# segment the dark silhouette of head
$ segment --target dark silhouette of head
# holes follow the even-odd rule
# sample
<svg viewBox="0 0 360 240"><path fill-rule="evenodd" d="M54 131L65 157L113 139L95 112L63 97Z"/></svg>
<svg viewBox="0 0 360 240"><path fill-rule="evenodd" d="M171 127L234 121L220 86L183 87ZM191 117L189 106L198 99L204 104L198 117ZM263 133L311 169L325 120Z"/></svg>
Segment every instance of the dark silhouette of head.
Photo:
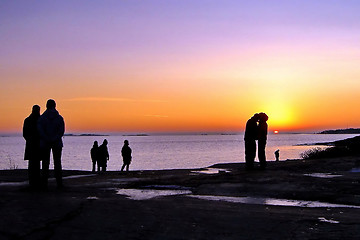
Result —
<svg viewBox="0 0 360 240"><path fill-rule="evenodd" d="M259 113L259 121L261 121L266 122L268 120L268 116L264 113L263 112Z"/></svg>
<svg viewBox="0 0 360 240"><path fill-rule="evenodd" d="M129 144L128 140L125 140L124 143L124 145L129 145Z"/></svg>
<svg viewBox="0 0 360 240"><path fill-rule="evenodd" d="M103 144L105 145L109 144L108 143L107 139L104 139Z"/></svg>
<svg viewBox="0 0 360 240"><path fill-rule="evenodd" d="M48 109L55 109L56 108L56 104L54 100L53 99L49 99L47 102L46 107Z"/></svg>
<svg viewBox="0 0 360 240"><path fill-rule="evenodd" d="M32 108L32 114L40 115L40 106L36 105L35 104Z"/></svg>
<svg viewBox="0 0 360 240"><path fill-rule="evenodd" d="M97 147L98 146L98 142L96 141L95 140L93 146Z"/></svg>
<svg viewBox="0 0 360 240"><path fill-rule="evenodd" d="M256 121L258 121L260 117L259 113L254 114L251 118L252 119Z"/></svg>

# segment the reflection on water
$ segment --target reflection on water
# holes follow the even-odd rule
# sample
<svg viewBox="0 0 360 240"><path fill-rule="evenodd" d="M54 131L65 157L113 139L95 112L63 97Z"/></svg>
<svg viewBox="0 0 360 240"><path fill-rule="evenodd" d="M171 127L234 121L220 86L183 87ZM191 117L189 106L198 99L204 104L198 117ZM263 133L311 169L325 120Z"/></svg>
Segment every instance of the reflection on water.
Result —
<svg viewBox="0 0 360 240"><path fill-rule="evenodd" d="M211 174L226 173L230 172L229 170L218 168L204 168L204 169L197 171L191 171L191 173L198 174Z"/></svg>
<svg viewBox="0 0 360 240"><path fill-rule="evenodd" d="M89 200L98 200L99 198L95 196L90 196L85 199Z"/></svg>
<svg viewBox="0 0 360 240"><path fill-rule="evenodd" d="M128 139L132 148L134 161L130 164L132 170L176 169L200 168L219 163L225 163L244 162L244 139L242 134L237 135L177 135L155 136L124 136L118 135L106 136L68 136L64 137L64 146L62 154L62 161L63 169L91 170L92 165L89 152L95 140L101 142L106 138L109 143L109 147L110 160L108 163L108 170L117 171L121 168L121 164L119 153L125 139ZM269 161L275 160L274 151L280 148L280 160L293 159L298 159L301 153L314 147L310 145L304 146L297 146L300 144L305 144L321 142L328 142L358 136L355 134L269 134L267 143L266 156ZM0 169L27 169L27 161L23 160L25 141L21 136L16 136L12 137L0 137Z"/></svg>
<svg viewBox="0 0 360 240"><path fill-rule="evenodd" d="M23 181L21 182L0 182L0 186L25 186L29 184L29 182L27 181ZM96 174L90 174L86 175L74 175L63 177L63 179L72 179L85 177L96 176ZM48 180L49 182L53 182L57 179L53 178L49 178Z"/></svg>
<svg viewBox="0 0 360 240"><path fill-rule="evenodd" d="M312 173L310 174L303 174L306 176L321 178L331 178L340 177L343 175L337 175L330 173Z"/></svg>
<svg viewBox="0 0 360 240"><path fill-rule="evenodd" d="M335 224L341 223L339 221L331 220L327 219L323 217L322 217L317 218L321 221L319 222L323 222Z"/></svg>
<svg viewBox="0 0 360 240"><path fill-rule="evenodd" d="M128 196L126 197L133 200L147 200L158 197L162 197L178 195L187 195L185 196L203 200L216 201L224 201L233 203L252 204L262 205L283 206L294 207L317 208L360 208L360 206L351 205L335 204L323 202L313 201L294 200L286 199L265 198L255 197L235 197L225 196L203 195L192 195L192 191L186 189L182 189L179 185L179 188L175 190L151 189L118 189L116 194Z"/></svg>
<svg viewBox="0 0 360 240"><path fill-rule="evenodd" d="M0 186L25 186L29 184L28 181L24 181L22 182L2 182L1 181Z"/></svg>
<svg viewBox="0 0 360 240"><path fill-rule="evenodd" d="M200 195L189 195L189 197L192 197L205 200L216 201L223 201L235 203L252 204L264 205L283 206L300 207L317 208L321 207L326 208L360 208L360 206L349 205L337 204L328 203L313 201L305 201L299 200L281 199L267 198L245 197L234 197L222 196Z"/></svg>
<svg viewBox="0 0 360 240"><path fill-rule="evenodd" d="M97 174L90 174L86 175L75 175L63 177L63 179L73 179L85 177L97 176ZM52 179L54 179L53 177Z"/></svg>
<svg viewBox="0 0 360 240"><path fill-rule="evenodd" d="M350 172L359 173L360 172L360 168L354 168L350 170Z"/></svg>
<svg viewBox="0 0 360 240"><path fill-rule="evenodd" d="M126 195L128 199L137 200L147 200L158 197L181 195L191 194L192 192L189 190L165 190L145 189L119 189L118 191L117 189L117 194L122 195Z"/></svg>

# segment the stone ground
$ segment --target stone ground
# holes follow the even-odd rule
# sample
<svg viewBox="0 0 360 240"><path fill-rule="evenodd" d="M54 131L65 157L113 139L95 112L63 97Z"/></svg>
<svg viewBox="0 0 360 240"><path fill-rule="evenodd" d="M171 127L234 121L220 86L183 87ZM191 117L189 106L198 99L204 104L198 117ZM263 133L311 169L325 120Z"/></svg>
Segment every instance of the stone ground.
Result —
<svg viewBox="0 0 360 240"><path fill-rule="evenodd" d="M64 180L65 188L57 190L55 181L50 181L48 191L31 191L26 183L27 170L0 170L0 239L170 239L360 239L360 157L356 157L333 158L317 160L301 160L270 162L266 170L245 171L242 163L213 165L210 169L213 174L198 172L206 169L193 169L150 171L135 171L127 173L111 172L96 174L85 171L64 171ZM275 205L267 205L267 199L279 199L342 204L342 207L304 207ZM146 197L147 193L154 193L156 197L135 201L133 196L117 194L124 189L128 192L140 193L139 197ZM179 195L165 196L158 195L165 190L181 191ZM201 196L210 196L216 200L202 200ZM248 196L247 203L238 200Z"/></svg>

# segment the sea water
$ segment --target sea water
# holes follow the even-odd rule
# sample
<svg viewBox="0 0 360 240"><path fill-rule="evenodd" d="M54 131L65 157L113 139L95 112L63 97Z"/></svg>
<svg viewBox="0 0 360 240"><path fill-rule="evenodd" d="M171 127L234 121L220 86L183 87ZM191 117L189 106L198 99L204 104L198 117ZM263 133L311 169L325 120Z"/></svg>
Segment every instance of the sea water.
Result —
<svg viewBox="0 0 360 240"><path fill-rule="evenodd" d="M242 134L234 135L210 135L166 135L132 136L113 135L107 136L66 136L63 138L64 146L62 156L62 161L63 169L76 170L91 170L92 166L90 155L90 150L94 141L98 141L100 145L105 138L109 141L108 146L110 157L108 164L108 170L116 171L120 169L122 165L121 149L125 139L129 140L133 158L132 162L130 166L130 170L151 170L170 169L201 168L220 163L225 163L244 162L244 142ZM267 160L271 161L275 161L274 151L280 148L280 160L293 159L299 159L301 153L309 149L314 148L311 144L321 142L327 142L345 139L356 136L353 134L269 134L267 143L266 152ZM0 169L27 169L27 161L23 160L25 144L25 140L20 136L5 136L0 138Z"/></svg>

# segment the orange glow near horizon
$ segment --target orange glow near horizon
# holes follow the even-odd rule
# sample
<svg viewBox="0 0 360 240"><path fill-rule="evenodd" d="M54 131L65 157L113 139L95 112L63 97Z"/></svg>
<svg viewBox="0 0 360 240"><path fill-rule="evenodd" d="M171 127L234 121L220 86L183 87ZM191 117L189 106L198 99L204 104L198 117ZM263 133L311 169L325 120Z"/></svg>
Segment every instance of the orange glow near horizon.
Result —
<svg viewBox="0 0 360 240"><path fill-rule="evenodd" d="M33 104L39 104L43 113L47 99L52 98L57 102L57 108L65 120L66 132L244 132L246 122L254 113L264 112L268 115L269 132L309 132L342 128L360 128L360 112L358 108L360 101L360 50L359 46L360 26L360 5L356 2L329 4L325 1L300 1L295 4L285 1L275 7L271 1L265 1L260 4L250 1L237 1L233 0L209 4L204 1L165 1L160 8L153 0L145 1L141 4L131 1L115 1L104 5L98 1L82 6L74 1L59 1L55 3L39 0L37 6L28 1L21 1L21 9L18 2L8 1L2 5L0 21L5 23L0 29L0 58L0 132L21 132L23 121L30 113Z"/></svg>

